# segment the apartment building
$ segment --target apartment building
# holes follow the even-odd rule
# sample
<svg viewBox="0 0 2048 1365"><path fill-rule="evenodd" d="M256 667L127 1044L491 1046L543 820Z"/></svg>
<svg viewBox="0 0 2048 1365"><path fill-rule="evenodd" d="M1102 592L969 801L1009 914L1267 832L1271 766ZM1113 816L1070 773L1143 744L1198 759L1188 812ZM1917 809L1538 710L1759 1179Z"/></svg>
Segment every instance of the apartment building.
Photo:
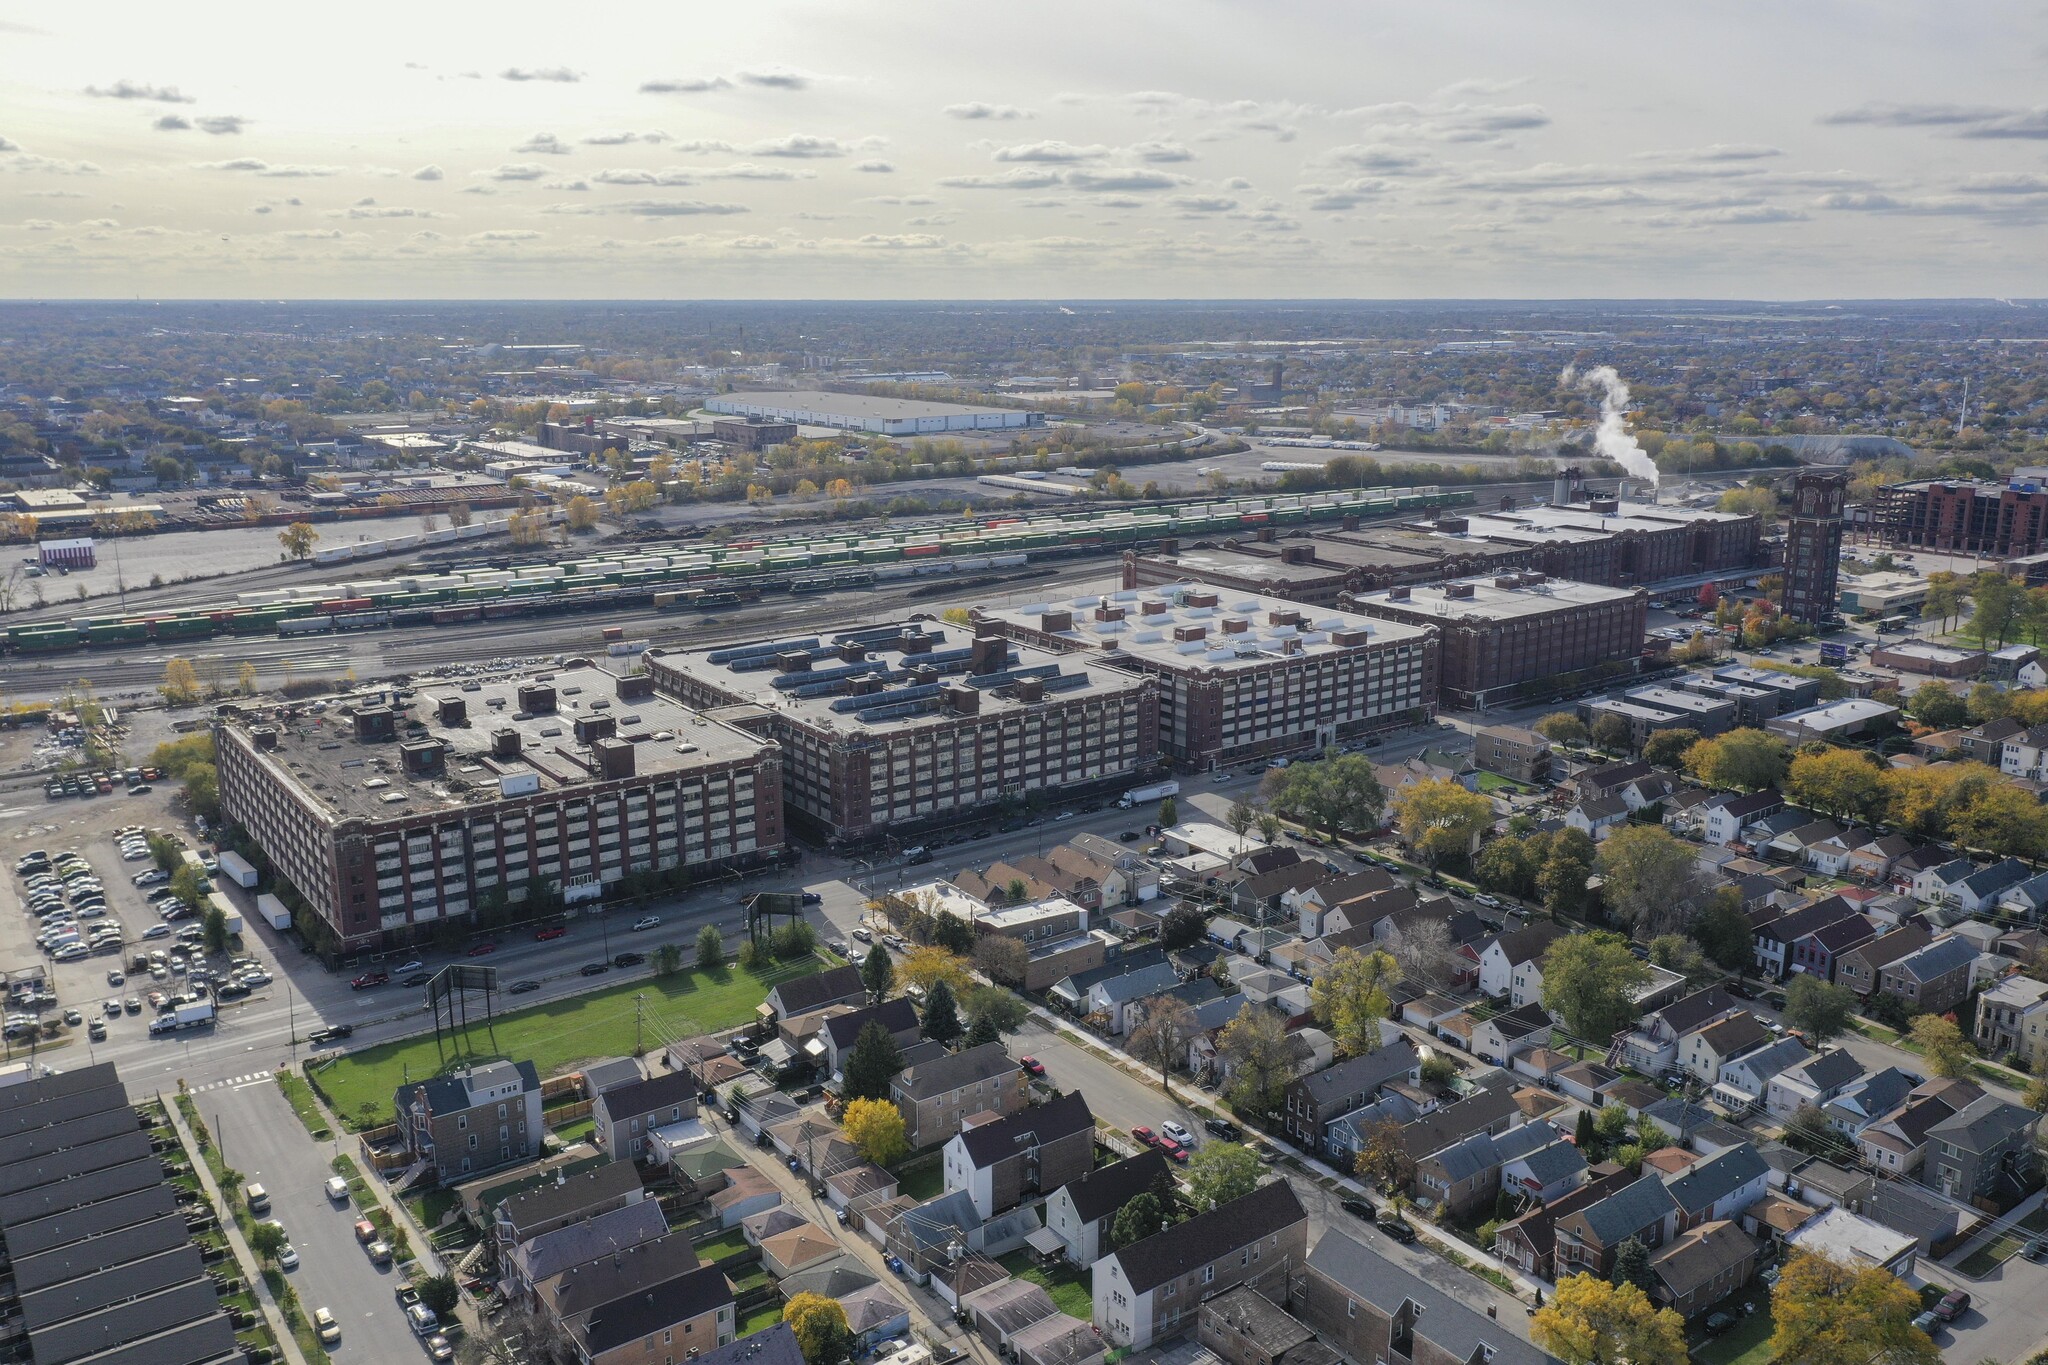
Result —
<svg viewBox="0 0 2048 1365"><path fill-rule="evenodd" d="M1084 1096L1076 1090L1046 1104L982 1122L970 1121L944 1145L942 1167L946 1191L966 1191L983 1220L1087 1175L1094 1160L1094 1119Z"/></svg>
<svg viewBox="0 0 2048 1365"><path fill-rule="evenodd" d="M1160 699L1155 685L1096 659L1074 661L982 631L977 635L923 621L909 621L830 636L775 639L705 651L649 650L650 673L659 692L775 741L783 760L783 792L791 820L825 839L861 841L1034 793L1124 785L1158 765Z"/></svg>
<svg viewBox="0 0 2048 1365"><path fill-rule="evenodd" d="M1000 1042L992 1042L907 1067L891 1080L890 1097L902 1113L912 1150L923 1150L947 1142L960 1131L962 1118L985 1111L1008 1115L1021 1110L1026 1102L1026 1077Z"/></svg>
<svg viewBox="0 0 2048 1365"><path fill-rule="evenodd" d="M1270 1286L1283 1295L1289 1276L1301 1269L1307 1254L1308 1219L1289 1181L1277 1180L1154 1236L1123 1246L1097 1262L1093 1269L1093 1321L1110 1345L1139 1350L1178 1332L1195 1320L1204 1299L1241 1284Z"/></svg>
<svg viewBox="0 0 2048 1365"><path fill-rule="evenodd" d="M657 1129L695 1117L698 1110L698 1086L694 1078L684 1072L673 1072L653 1078L615 1086L600 1093L593 1104L594 1143L615 1161L642 1161L646 1155L649 1135Z"/></svg>
<svg viewBox="0 0 2048 1365"><path fill-rule="evenodd" d="M304 897L314 922L298 926L322 951L342 954L397 948L428 939L444 921L470 922L480 910L546 895L570 904L599 898L628 875L686 869L695 873L750 866L779 857L783 844L782 754L777 744L656 697L648 680L580 664L549 673L410 693L398 688L361 693L319 714L295 705L235 705L214 720L221 810L262 848L278 874Z"/></svg>
<svg viewBox="0 0 2048 1365"><path fill-rule="evenodd" d="M1186 764L1208 766L1327 746L1433 713L1437 692L1437 637L1429 626L1370 621L1361 615L1193 584L1146 590L1087 587L1073 599L1015 607L975 609L975 625L1042 648L1083 654L1097 666L1152 680L1158 689L1160 752Z"/></svg>
<svg viewBox="0 0 2048 1365"><path fill-rule="evenodd" d="M442 1183L455 1183L482 1172L539 1156L547 1130L543 1122L540 1079L532 1061L501 1061L478 1067L460 1068L443 1076L399 1087L393 1095L400 1142L414 1163L425 1164Z"/></svg>
<svg viewBox="0 0 2048 1365"><path fill-rule="evenodd" d="M1476 1311L1340 1228L1333 1227L1323 1235L1308 1258L1288 1303L1303 1322L1314 1329L1322 1343L1342 1353L1343 1359L1360 1362L1399 1361L1414 1365L1557 1365L1556 1359L1532 1345L1504 1321Z"/></svg>
<svg viewBox="0 0 2048 1365"><path fill-rule="evenodd" d="M1551 743L1539 734L1524 727L1501 725L1483 728L1475 731L1474 762L1480 769L1524 782L1545 784L1550 779L1553 753Z"/></svg>

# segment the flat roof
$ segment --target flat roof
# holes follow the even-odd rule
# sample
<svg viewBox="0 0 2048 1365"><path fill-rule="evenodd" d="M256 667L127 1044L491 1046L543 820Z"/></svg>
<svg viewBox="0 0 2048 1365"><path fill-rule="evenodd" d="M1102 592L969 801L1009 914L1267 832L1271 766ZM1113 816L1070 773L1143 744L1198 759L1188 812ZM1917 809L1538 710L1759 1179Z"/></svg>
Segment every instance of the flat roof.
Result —
<svg viewBox="0 0 2048 1365"><path fill-rule="evenodd" d="M594 745L578 741L577 720L610 718L617 738L632 743L635 777L679 775L724 762L747 760L771 741L712 720L656 692L630 699L617 695L621 676L587 663L526 676L417 686L408 699L396 689L362 694L352 703L314 714L305 707L246 709L230 723L243 732L266 726L276 733L276 747L257 756L295 781L308 797L339 818L393 819L428 812L448 812L515 795L530 779L532 792L553 793L598 783ZM355 738L355 715L388 700L400 701L396 740L366 741ZM445 745L443 775L428 777L409 772L403 758L403 745L423 741ZM553 713L522 711L518 690L534 683L555 689ZM465 716L453 725L440 722L438 702L445 697L463 702ZM519 738L517 755L494 757L495 735L508 729Z"/></svg>
<svg viewBox="0 0 2048 1365"><path fill-rule="evenodd" d="M1080 585L1074 595L1021 605L978 608L982 617L1100 651L1098 657L1123 658L1180 669L1244 669L1283 661L1332 657L1360 647L1418 642L1426 637L1429 627L1376 619L1362 614L1203 584L1124 589L1115 580ZM1062 612L1072 616L1068 628L1045 630L1045 616ZM1095 616L1098 607L1122 609L1121 619L1101 620ZM1190 605L1190 598L1215 597L1215 606ZM1195 639L1176 639L1176 634L1200 628L1203 633ZM1359 643L1337 644L1339 634L1361 636ZM1276 623L1275 616L1295 618L1293 623Z"/></svg>
<svg viewBox="0 0 2048 1365"><path fill-rule="evenodd" d="M1887 655L1911 657L1942 663L1961 663L1981 656L1979 651L1957 649L1921 642L1903 642L1895 645L1889 644L1881 646L1876 651Z"/></svg>
<svg viewBox="0 0 2048 1365"><path fill-rule="evenodd" d="M1351 596L1354 602L1448 621L1519 619L1587 606L1609 604L1644 595L1640 589L1612 587L1547 577L1534 571L1462 578L1445 582L1382 589Z"/></svg>
<svg viewBox="0 0 2048 1365"><path fill-rule="evenodd" d="M974 630L939 622L906 620L823 636L774 637L707 650L652 652L657 666L815 731L835 730L850 737L892 734L939 722L1025 713L1049 702L1130 694L1143 684L1135 677L1041 648L1006 640L998 642L1000 667L973 674ZM978 693L978 709L970 714L948 709L947 687L963 684ZM1043 688L1043 701L1020 701L1017 686L1034 681ZM777 666L778 656L800 655L809 667L786 672ZM924 665L937 671L936 681L920 683L910 670ZM918 643L918 652L903 652L905 635ZM859 695L850 690L858 685L873 688Z"/></svg>
<svg viewBox="0 0 2048 1365"><path fill-rule="evenodd" d="M1847 698L1819 706L1789 713L1776 718L1768 725L1798 726L1810 729L1835 728L1897 714L1897 708L1866 698Z"/></svg>
<svg viewBox="0 0 2048 1365"><path fill-rule="evenodd" d="M1017 408L978 406L812 390L737 391L719 395L705 404L710 411L717 412L719 402L834 413L850 417L901 420L974 414L1017 413Z"/></svg>
<svg viewBox="0 0 2048 1365"><path fill-rule="evenodd" d="M1343 576L1350 566L1325 560L1313 563L1290 563L1275 555L1250 553L1240 549L1199 547L1169 555L1161 553L1146 556L1151 562L1173 565L1195 575L1210 573L1282 583L1310 582ZM1431 562L1420 556L1397 556L1421 566Z"/></svg>
<svg viewBox="0 0 2048 1365"><path fill-rule="evenodd" d="M1700 713L1723 710L1732 704L1724 700L1664 687L1651 686L1633 690L1625 694L1631 699L1651 705Z"/></svg>

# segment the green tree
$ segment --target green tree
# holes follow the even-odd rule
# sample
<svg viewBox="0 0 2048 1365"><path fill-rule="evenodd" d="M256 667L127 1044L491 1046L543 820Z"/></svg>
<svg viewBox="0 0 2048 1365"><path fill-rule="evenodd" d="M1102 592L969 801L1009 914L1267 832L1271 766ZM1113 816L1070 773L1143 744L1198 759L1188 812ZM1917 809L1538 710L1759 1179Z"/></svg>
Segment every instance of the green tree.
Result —
<svg viewBox="0 0 2048 1365"><path fill-rule="evenodd" d="M1906 709L1913 718L1937 730L1954 728L1963 725L1968 719L1968 704L1944 682L1931 680L1921 684L1911 695Z"/></svg>
<svg viewBox="0 0 2048 1365"><path fill-rule="evenodd" d="M1491 827L1494 813L1490 799L1465 789L1449 779L1432 779L1411 784L1397 793L1392 802L1392 814L1403 841L1434 870L1445 857L1465 857L1475 851L1483 834Z"/></svg>
<svg viewBox="0 0 2048 1365"><path fill-rule="evenodd" d="M1141 1192L1133 1196L1116 1214L1109 1225L1109 1240L1113 1251L1161 1232L1170 1225L1163 1205L1159 1198L1151 1192Z"/></svg>
<svg viewBox="0 0 2048 1365"><path fill-rule="evenodd" d="M949 1044L963 1034L965 1030L959 1018L955 997L949 984L942 980L935 983L927 995L923 1011L922 1030L924 1036L942 1044Z"/></svg>
<svg viewBox="0 0 2048 1365"><path fill-rule="evenodd" d="M998 1035L1016 1033L1029 1017L1028 1006L1011 991L998 986L977 985L968 990L961 999L970 1028L990 1028Z"/></svg>
<svg viewBox="0 0 2048 1365"><path fill-rule="evenodd" d="M783 1320L791 1325L806 1365L838 1365L850 1356L854 1341L843 1307L838 1301L807 1290L794 1295L784 1306Z"/></svg>
<svg viewBox="0 0 2048 1365"><path fill-rule="evenodd" d="M1846 1029L1854 1011L1855 997L1847 988L1827 982L1809 973L1798 973L1786 988L1785 1021L1805 1035L1811 1044L1819 1044L1838 1036Z"/></svg>
<svg viewBox="0 0 2048 1365"><path fill-rule="evenodd" d="M1170 950L1185 948L1201 942L1206 930L1207 918L1198 905L1183 901L1167 914L1162 922L1160 941L1162 946Z"/></svg>
<svg viewBox="0 0 2048 1365"><path fill-rule="evenodd" d="M1642 752L1642 760L1660 768L1675 769L1680 767L1688 750L1702 738L1699 732L1688 727L1658 731L1646 740Z"/></svg>
<svg viewBox="0 0 2048 1365"><path fill-rule="evenodd" d="M1922 620L1941 620L1945 624L1958 614L1963 596L1961 586L1955 574L1946 572L1929 573L1926 593L1920 613Z"/></svg>
<svg viewBox="0 0 2048 1365"><path fill-rule="evenodd" d="M314 545L319 539L319 533L311 524L304 522L293 522L278 532L278 540L283 550L283 556L293 561L303 561L311 557Z"/></svg>
<svg viewBox="0 0 2048 1365"><path fill-rule="evenodd" d="M1543 866L1538 875L1538 889L1542 893L1546 910L1557 920L1583 916L1590 904L1591 894L1587 884L1597 855L1593 841L1580 830L1565 828L1553 834Z"/></svg>
<svg viewBox="0 0 2048 1365"><path fill-rule="evenodd" d="M1626 940L1614 934L1599 931L1567 935L1553 942L1542 958L1542 1005L1562 1020L1567 1031L1581 1039L1601 1044L1634 1021L1638 1013L1632 997L1649 979L1649 969L1630 954Z"/></svg>
<svg viewBox="0 0 2048 1365"><path fill-rule="evenodd" d="M1740 971L1753 962L1753 934L1747 917L1742 910L1740 892L1732 886L1715 887L1695 912L1686 929L1711 960L1726 969Z"/></svg>
<svg viewBox="0 0 2048 1365"><path fill-rule="evenodd" d="M1474 864L1474 876L1479 885L1488 891L1526 899L1535 892L1543 855L1549 847L1549 839L1539 835L1528 837L1502 837L1485 842Z"/></svg>
<svg viewBox="0 0 2048 1365"><path fill-rule="evenodd" d="M1911 1041L1924 1056L1929 1070L1934 1076L1951 1079L1968 1079L1976 1054L1975 1049L1963 1036L1957 1024L1939 1015L1924 1014L1913 1018L1910 1030Z"/></svg>
<svg viewBox="0 0 2048 1365"><path fill-rule="evenodd" d="M2011 711L2011 699L2005 691L1990 683L1978 682L1971 686L1965 700L1967 716L1972 723L1980 723L2004 717Z"/></svg>
<svg viewBox="0 0 2048 1365"><path fill-rule="evenodd" d="M1871 820L1880 817L1890 802L1887 771L1874 754L1863 751L1829 747L1816 752L1797 754L1790 763L1785 793L1800 805L1836 819Z"/></svg>
<svg viewBox="0 0 2048 1365"><path fill-rule="evenodd" d="M1987 570L1972 576L1970 592L1976 604L1970 627L1986 648L2003 648L2012 629L2021 619L2025 598L2024 587L1998 570Z"/></svg>
<svg viewBox="0 0 2048 1365"><path fill-rule="evenodd" d="M707 924L701 928L696 941L696 962L699 970L712 971L722 967L724 960L724 947L721 933L715 925Z"/></svg>
<svg viewBox="0 0 2048 1365"><path fill-rule="evenodd" d="M1743 790L1757 790L1780 786L1789 767L1791 751L1786 742L1759 730L1744 727L1696 744L1685 756L1686 766L1700 781L1710 786Z"/></svg>
<svg viewBox="0 0 2048 1365"><path fill-rule="evenodd" d="M2007 782L1985 786L1950 816L1949 831L1953 839L1966 846L2037 863L2048 854L2048 810L2030 792Z"/></svg>
<svg viewBox="0 0 2048 1365"><path fill-rule="evenodd" d="M1535 722L1531 728L1553 743L1570 746L1584 746L1589 740L1590 736L1586 726L1573 714L1565 712L1547 714Z"/></svg>
<svg viewBox="0 0 2048 1365"><path fill-rule="evenodd" d="M1330 1033L1339 1056L1352 1057L1377 1051L1382 1041L1381 1022L1388 1018L1392 1009L1390 991L1400 978L1400 969L1394 957L1383 951L1340 948L1325 971L1311 985L1311 1009L1319 1025Z"/></svg>
<svg viewBox="0 0 2048 1365"><path fill-rule="evenodd" d="M674 976L681 968L683 952L680 945L666 942L655 949L653 955L653 967L656 975L661 977Z"/></svg>
<svg viewBox="0 0 2048 1365"><path fill-rule="evenodd" d="M1629 925L1651 935L1683 923L1685 913L1700 889L1701 877L1693 848L1657 826L1628 825L1613 830L1599 848L1594 867L1605 878L1604 893L1609 908Z"/></svg>
<svg viewBox="0 0 2048 1365"><path fill-rule="evenodd" d="M883 947L878 944L871 948L861 967L861 976L873 1003L878 1004L887 998L894 985L894 965L890 955Z"/></svg>
<svg viewBox="0 0 2048 1365"><path fill-rule="evenodd" d="M1283 1023L1273 1011L1246 1002L1217 1035L1218 1053L1230 1063L1229 1101L1242 1113L1261 1116L1279 1105L1296 1067Z"/></svg>
<svg viewBox="0 0 2048 1365"><path fill-rule="evenodd" d="M962 918L947 911L941 911L933 917L931 943L961 956L970 955L975 949L977 934Z"/></svg>
<svg viewBox="0 0 2048 1365"><path fill-rule="evenodd" d="M1632 749L1634 736L1632 727L1625 719L1610 713L1603 713L1596 716L1590 727L1590 737L1594 747L1613 752L1626 752Z"/></svg>
<svg viewBox="0 0 2048 1365"><path fill-rule="evenodd" d="M903 1067L901 1051L888 1030L877 1021L871 1020L861 1030L843 1066L843 1093L847 1100L888 1098L890 1081Z"/></svg>
<svg viewBox="0 0 2048 1365"><path fill-rule="evenodd" d="M223 953L227 948L229 936L226 916L223 910L209 899L202 923L205 948L209 954Z"/></svg>
<svg viewBox="0 0 2048 1365"><path fill-rule="evenodd" d="M270 1221L263 1221L252 1224L247 1239L250 1248L262 1261L274 1261L287 1241L286 1233L283 1228Z"/></svg>
<svg viewBox="0 0 2048 1365"><path fill-rule="evenodd" d="M1695 940L1683 934L1668 933L1655 937L1649 944L1650 962L1657 967L1676 972L1691 980L1717 974L1707 964L1704 952Z"/></svg>
<svg viewBox="0 0 2048 1365"><path fill-rule="evenodd" d="M1170 828L1178 823L1177 814L1177 804L1173 796L1169 795L1161 799L1158 811L1157 822L1162 828Z"/></svg>
<svg viewBox="0 0 2048 1365"><path fill-rule="evenodd" d="M425 1277L414 1282L422 1304L443 1317L455 1313L460 1297L459 1287L453 1275L444 1273Z"/></svg>
<svg viewBox="0 0 2048 1365"><path fill-rule="evenodd" d="M1257 1187L1263 1167L1257 1155L1251 1148L1239 1143L1218 1141L1206 1143L1197 1149L1188 1163L1185 1177L1190 1202L1197 1211L1209 1211L1251 1193Z"/></svg>
<svg viewBox="0 0 2048 1365"><path fill-rule="evenodd" d="M1655 1286L1655 1278L1647 1248L1635 1237L1624 1238L1617 1248L1615 1262L1610 1279L1615 1285L1630 1284L1646 1293L1651 1293Z"/></svg>
<svg viewBox="0 0 2048 1365"><path fill-rule="evenodd" d="M1377 828L1388 799L1374 772L1371 761L1363 755L1331 755L1320 759L1293 763L1286 768L1269 771L1262 784L1262 793L1271 811L1295 822L1330 831L1364 832Z"/></svg>

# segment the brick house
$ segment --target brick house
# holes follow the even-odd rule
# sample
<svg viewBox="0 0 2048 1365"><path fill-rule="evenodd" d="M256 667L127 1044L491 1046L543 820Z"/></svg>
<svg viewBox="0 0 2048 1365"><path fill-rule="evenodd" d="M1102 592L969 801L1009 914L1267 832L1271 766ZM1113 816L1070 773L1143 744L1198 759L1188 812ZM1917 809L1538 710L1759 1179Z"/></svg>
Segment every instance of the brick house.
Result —
<svg viewBox="0 0 2048 1365"><path fill-rule="evenodd" d="M939 1146L960 1131L962 1118L985 1110L1010 1115L1026 1105L1026 1078L1001 1042L993 1042L907 1067L891 1080L890 1097L905 1117L906 1134L914 1151Z"/></svg>

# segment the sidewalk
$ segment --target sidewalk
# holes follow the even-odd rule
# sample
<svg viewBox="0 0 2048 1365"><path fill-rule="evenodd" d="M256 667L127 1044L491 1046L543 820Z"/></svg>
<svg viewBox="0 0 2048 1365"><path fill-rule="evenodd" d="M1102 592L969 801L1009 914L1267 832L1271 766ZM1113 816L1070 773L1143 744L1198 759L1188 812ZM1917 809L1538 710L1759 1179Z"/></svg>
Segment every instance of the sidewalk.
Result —
<svg viewBox="0 0 2048 1365"><path fill-rule="evenodd" d="M1990 1220L1986 1230L1975 1235L1938 1262L1943 1268L1972 1279L1979 1278L1961 1270L1960 1263L1983 1247L2003 1236L2013 1236L2023 1244L2037 1235L2013 1226L2028 1215L2048 1204L2048 1187L2034 1193L2002 1217Z"/></svg>
<svg viewBox="0 0 2048 1365"><path fill-rule="evenodd" d="M284 1358L291 1365L309 1365L260 1272L260 1263L247 1244L233 1216L232 1208L215 1180L194 1136L173 1098L167 1099L158 1091L157 1096L181 1142L204 1191L220 1213L223 1233L240 1270L251 1286L251 1291Z"/></svg>
<svg viewBox="0 0 2048 1365"><path fill-rule="evenodd" d="M432 1247L427 1231L421 1227L404 1204L393 1197L380 1173L368 1167L360 1156L360 1139L344 1127L316 1087L307 1085L313 1104L329 1125L337 1144L342 1140L354 1140L356 1149L347 1155L356 1163L364 1187L397 1224L408 1229L415 1260L426 1275L438 1275L447 1270Z"/></svg>

